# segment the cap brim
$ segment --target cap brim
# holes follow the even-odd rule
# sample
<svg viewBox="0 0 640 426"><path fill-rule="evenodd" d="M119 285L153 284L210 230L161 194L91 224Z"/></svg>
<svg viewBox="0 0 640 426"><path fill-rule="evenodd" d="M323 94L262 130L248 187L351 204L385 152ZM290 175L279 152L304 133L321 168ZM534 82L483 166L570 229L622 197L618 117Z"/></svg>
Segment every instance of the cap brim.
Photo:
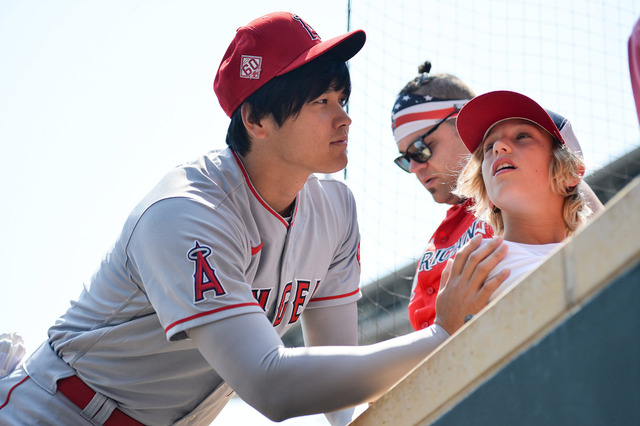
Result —
<svg viewBox="0 0 640 426"><path fill-rule="evenodd" d="M299 56L287 66L275 75L282 75L301 66L326 53L330 52L346 62L360 51L364 45L366 38L364 30L355 30L350 32L316 44Z"/></svg>
<svg viewBox="0 0 640 426"><path fill-rule="evenodd" d="M475 97L462 108L457 119L456 124L459 135L469 152L473 153L482 143L488 131L497 123L509 119L523 119L531 121L539 125L554 137L564 143L562 135L547 112L540 105L530 98L519 93L508 91L494 91Z"/></svg>

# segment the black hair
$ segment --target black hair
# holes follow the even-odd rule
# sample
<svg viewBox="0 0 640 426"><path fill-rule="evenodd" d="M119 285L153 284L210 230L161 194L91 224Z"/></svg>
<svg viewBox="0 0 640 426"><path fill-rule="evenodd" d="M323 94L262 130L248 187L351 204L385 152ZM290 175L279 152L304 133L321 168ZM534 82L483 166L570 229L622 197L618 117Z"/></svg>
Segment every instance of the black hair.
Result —
<svg viewBox="0 0 640 426"><path fill-rule="evenodd" d="M255 122L270 115L280 127L288 118L297 116L305 103L312 101L330 89L345 94L347 101L351 91L351 84L349 70L344 60L329 53L321 56L283 75L275 77L251 95L244 102L250 106L250 119ZM251 149L250 141L242 120L241 111L241 104L232 115L226 138L227 145L240 155L246 155Z"/></svg>

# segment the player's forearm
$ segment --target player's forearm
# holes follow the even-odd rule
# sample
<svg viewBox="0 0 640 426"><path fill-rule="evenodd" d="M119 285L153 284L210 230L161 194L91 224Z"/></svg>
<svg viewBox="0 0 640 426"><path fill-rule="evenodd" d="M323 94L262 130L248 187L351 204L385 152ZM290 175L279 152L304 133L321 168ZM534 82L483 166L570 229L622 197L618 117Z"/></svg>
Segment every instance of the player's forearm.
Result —
<svg viewBox="0 0 640 426"><path fill-rule="evenodd" d="M280 413L272 413L279 419L319 412L326 412L363 403L377 399L411 370L442 342L449 336L443 330L434 328L369 346L349 347L282 348L274 358L272 374L277 377L287 375L288 383L282 382L282 393L269 395L273 398L265 404L265 410L278 409ZM265 393L269 386L265 383Z"/></svg>
<svg viewBox="0 0 640 426"><path fill-rule="evenodd" d="M437 326L369 346L353 347L327 346L304 348L284 348L268 323L256 313L222 321L230 323L202 327L192 330L192 336L209 362L242 398L272 420L279 421L291 417L339 410L378 398L429 354L434 349L448 337L447 333ZM227 342L226 351L221 351L215 344L216 340Z"/></svg>

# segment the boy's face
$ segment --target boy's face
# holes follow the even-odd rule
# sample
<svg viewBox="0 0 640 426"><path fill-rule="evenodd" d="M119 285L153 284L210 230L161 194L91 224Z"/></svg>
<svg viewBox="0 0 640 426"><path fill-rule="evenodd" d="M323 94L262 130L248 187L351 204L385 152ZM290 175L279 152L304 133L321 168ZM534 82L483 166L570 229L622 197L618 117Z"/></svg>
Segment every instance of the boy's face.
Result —
<svg viewBox="0 0 640 426"><path fill-rule="evenodd" d="M488 196L492 203L501 209L503 214L530 214L542 209L547 213L555 213L556 208L561 215L563 198L552 190L550 179L550 170L553 142L551 135L530 121L518 119L510 119L495 125L488 134L481 146L483 150L482 173Z"/></svg>
<svg viewBox="0 0 640 426"><path fill-rule="evenodd" d="M344 93L329 89L319 97L305 104L300 111L298 115L290 117L279 127L271 117L267 119L274 135L273 153L276 160L281 166L291 168L292 173L299 172L307 176L312 173L334 173L344 168L347 164L347 152L348 133L351 120L344 109L346 98Z"/></svg>
<svg viewBox="0 0 640 426"><path fill-rule="evenodd" d="M451 193L456 187L457 178L464 164L463 158L469 153L456 131L452 121L441 124L437 130L423 139L424 144L430 148L432 154L427 162L421 163L411 160L409 170L431 194L435 202L454 205L461 202L460 198ZM426 133L430 127L414 132L397 142L399 153L404 154L410 145L418 138Z"/></svg>

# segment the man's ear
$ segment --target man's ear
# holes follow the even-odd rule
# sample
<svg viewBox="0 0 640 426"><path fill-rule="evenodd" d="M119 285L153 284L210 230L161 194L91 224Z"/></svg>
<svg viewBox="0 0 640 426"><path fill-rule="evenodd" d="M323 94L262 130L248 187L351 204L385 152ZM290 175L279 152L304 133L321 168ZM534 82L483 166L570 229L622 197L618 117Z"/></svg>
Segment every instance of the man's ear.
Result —
<svg viewBox="0 0 640 426"><path fill-rule="evenodd" d="M241 115L243 123L250 137L261 139L266 136L266 130L261 120L253 120L251 117L251 106L245 103L241 107Z"/></svg>

